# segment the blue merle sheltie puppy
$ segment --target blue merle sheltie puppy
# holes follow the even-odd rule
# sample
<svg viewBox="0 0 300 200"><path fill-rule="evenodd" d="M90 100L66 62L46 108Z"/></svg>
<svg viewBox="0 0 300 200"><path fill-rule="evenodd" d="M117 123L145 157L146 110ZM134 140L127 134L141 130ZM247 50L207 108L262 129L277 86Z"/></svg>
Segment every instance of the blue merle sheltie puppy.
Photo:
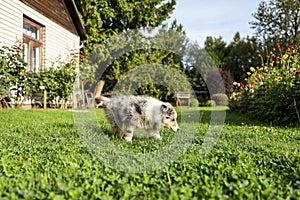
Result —
<svg viewBox="0 0 300 200"><path fill-rule="evenodd" d="M113 134L119 138L122 137L121 133L124 132L124 137L126 141L131 142L135 128L143 128L148 132L150 137L153 137L159 140L163 140L162 139L159 132L159 128L164 127L168 128L176 132L180 130L176 120L177 118L177 113L173 107L170 103L163 102L151 97L139 96L112 96L111 98L103 97L99 97L103 102L106 117L108 120L110 122Z"/></svg>

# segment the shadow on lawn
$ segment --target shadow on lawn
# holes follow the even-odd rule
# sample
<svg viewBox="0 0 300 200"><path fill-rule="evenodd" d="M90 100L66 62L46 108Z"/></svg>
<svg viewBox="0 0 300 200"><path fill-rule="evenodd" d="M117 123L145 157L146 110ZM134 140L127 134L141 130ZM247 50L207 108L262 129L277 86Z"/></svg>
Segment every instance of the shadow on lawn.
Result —
<svg viewBox="0 0 300 200"><path fill-rule="evenodd" d="M224 124L235 126L242 126L245 124L258 125L262 125L262 122L251 119L251 117L235 112L229 110L228 107L200 107L196 108L187 108L177 109L178 115L178 122L189 123L214 124L218 124L220 125ZM268 123L263 125L268 126Z"/></svg>
<svg viewBox="0 0 300 200"><path fill-rule="evenodd" d="M191 123L214 124L219 124L219 125L223 124L226 117L226 111L227 113L226 107L214 108L205 107L202 107L198 108L187 108L177 109L178 114L178 118L177 121L183 123Z"/></svg>

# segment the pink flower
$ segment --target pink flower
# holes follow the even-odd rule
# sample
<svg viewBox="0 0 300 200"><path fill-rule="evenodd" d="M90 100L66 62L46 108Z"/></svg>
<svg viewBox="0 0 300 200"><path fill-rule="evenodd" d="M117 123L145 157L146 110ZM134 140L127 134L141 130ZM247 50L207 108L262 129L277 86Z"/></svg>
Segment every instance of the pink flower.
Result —
<svg viewBox="0 0 300 200"><path fill-rule="evenodd" d="M240 83L240 87L243 88L244 88L245 85L241 82Z"/></svg>
<svg viewBox="0 0 300 200"><path fill-rule="evenodd" d="M296 75L298 72L298 70L293 70L291 71L292 75Z"/></svg>

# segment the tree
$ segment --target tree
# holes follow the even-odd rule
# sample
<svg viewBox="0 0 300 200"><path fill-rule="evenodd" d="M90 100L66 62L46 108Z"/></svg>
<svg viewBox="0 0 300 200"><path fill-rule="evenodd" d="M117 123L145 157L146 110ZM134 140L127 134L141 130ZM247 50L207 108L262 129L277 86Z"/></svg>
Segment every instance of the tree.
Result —
<svg viewBox="0 0 300 200"><path fill-rule="evenodd" d="M224 69L230 70L234 77L234 80L238 82L243 82L246 77L247 79L247 75L246 72L249 71L250 67L255 67L260 65L261 61L258 55L261 53L262 49L260 44L255 37L249 37L242 39L241 40L240 35L241 34L237 33L234 38L233 42L232 42L226 47L228 52L226 57L224 61L225 65Z"/></svg>
<svg viewBox="0 0 300 200"><path fill-rule="evenodd" d="M300 39L300 0L271 0L267 2L262 0L257 10L252 16L256 19L250 23L251 27L256 30L256 36L265 44L270 47L274 47L275 43L280 43L282 47L287 47L291 44L295 44L299 43Z"/></svg>
<svg viewBox="0 0 300 200"><path fill-rule="evenodd" d="M227 55L227 50L226 46L227 46L226 42L221 38L223 37L215 38L208 36L205 42L205 50L207 51L214 61L215 64L220 68L224 68L225 66L224 60Z"/></svg>
<svg viewBox="0 0 300 200"><path fill-rule="evenodd" d="M214 60L206 50L200 47L198 43L193 43L188 46L187 50L187 54L185 60L185 73L188 77L189 81L193 88L200 103L201 102L206 102L209 98L209 93L206 81L208 75L211 70L216 68L216 66Z"/></svg>
<svg viewBox="0 0 300 200"><path fill-rule="evenodd" d="M174 100L174 94L171 94L170 88L151 82L149 76L160 76L161 81L171 77L171 82L173 82L172 88L178 91L184 90L184 85L182 81L179 77L183 76L182 67L183 69L182 58L184 56L187 39L186 35L181 25L177 25L175 20L170 27L166 25L159 29L157 33L153 36L146 36L138 32L135 35L132 42L130 37L126 38L126 41L132 46L133 43L137 43L139 48L135 48L131 51L127 51L124 55L114 60L110 66L104 73L107 83L104 89L104 92L111 92L118 83L119 82L124 82L124 80L130 78L131 83L126 84L128 89L130 85L139 85L138 82L144 82L148 79L148 84L138 87L136 91L137 95L145 95L147 94L158 98L162 100L170 101ZM156 72L152 69L160 69L152 66L153 65L160 65L166 68L170 69L170 73L163 70L165 72ZM149 68L140 67L138 66L149 65ZM122 89L122 93L126 93L123 87ZM129 73L133 73L136 77L134 77ZM172 73L176 71L178 72L176 74ZM138 68L139 72L134 68Z"/></svg>
<svg viewBox="0 0 300 200"><path fill-rule="evenodd" d="M250 67L255 67L259 65L261 61L258 55L262 53L261 43L254 37L247 36L246 38L241 38L240 34L241 33L237 32L234 37L232 42L228 44L222 40L222 37L217 38L207 37L205 44L205 49L209 54L213 60L216 66L221 69L227 73L232 72L235 81L241 82L247 77L246 73Z"/></svg>
<svg viewBox="0 0 300 200"><path fill-rule="evenodd" d="M182 62L181 62L185 48L186 40L186 36L181 25L177 25L175 21L170 28L166 27L162 27L154 36L137 31L130 31L118 35L114 35L95 47L94 51L91 52L89 57L83 65L97 70L87 74L90 86L85 88L93 90L93 80L105 79L105 85L103 89L104 93L120 92L124 93L124 88L120 88L119 82L123 82L129 77L132 82L127 86L137 83L141 80L151 80L146 78L150 75L156 75L150 71L147 74L144 68L141 69L140 73L136 73L135 68L147 64L158 64L166 67L176 69L180 74L182 67ZM173 98L174 100L174 95L170 94L170 90L154 84L148 81L150 83L146 86L136 88L139 95L146 94L157 97L163 100ZM169 73L163 73L159 75L169 76ZM130 76L130 73L135 73L137 77ZM95 77L88 76L95 73ZM172 81L174 81L175 76L174 75ZM161 77L162 81L165 77ZM180 91L183 89L182 86Z"/></svg>
<svg viewBox="0 0 300 200"><path fill-rule="evenodd" d="M85 27L88 37L85 43L85 51L88 52L92 51L95 44L98 44L115 34L119 34L125 30L154 27L161 25L169 16L174 9L176 3L175 0L166 1L162 0L152 1L154 0L110 0L75 0L78 9Z"/></svg>
<svg viewBox="0 0 300 200"><path fill-rule="evenodd" d="M156 1L148 0L75 0L83 21L88 37L85 43L84 51L87 55L85 56L91 58L95 62L89 63L84 63L82 66L81 80L92 80L90 76L94 74L94 81L101 81L100 79L107 81L106 91L112 88L116 81L116 80L120 79L122 74L136 66L138 62L143 61L147 58L144 47L142 46L140 50L132 49L133 46L141 42L142 36L138 33L134 32L126 33L130 30L136 30L142 28L147 29L159 26L166 20L174 9L176 3L175 0L158 0ZM92 88L96 86L93 82L88 84L94 84ZM103 72L105 72L103 77Z"/></svg>

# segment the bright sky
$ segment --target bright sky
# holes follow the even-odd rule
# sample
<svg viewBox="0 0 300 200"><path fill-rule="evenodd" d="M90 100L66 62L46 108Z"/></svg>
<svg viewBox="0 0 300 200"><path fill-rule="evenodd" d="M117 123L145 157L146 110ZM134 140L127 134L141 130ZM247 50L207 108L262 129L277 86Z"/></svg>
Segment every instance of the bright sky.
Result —
<svg viewBox="0 0 300 200"><path fill-rule="evenodd" d="M252 14L256 12L259 4L262 0L177 0L177 4L175 9L172 15L170 21L176 19L178 23L182 24L186 32L188 37L193 41L197 41L202 48L204 46L204 42L207 36L219 37L220 35L228 43L232 41L234 36L236 32L240 32L242 38L246 37L247 35L252 36L254 32L254 30L250 28L249 22L254 20Z"/></svg>

